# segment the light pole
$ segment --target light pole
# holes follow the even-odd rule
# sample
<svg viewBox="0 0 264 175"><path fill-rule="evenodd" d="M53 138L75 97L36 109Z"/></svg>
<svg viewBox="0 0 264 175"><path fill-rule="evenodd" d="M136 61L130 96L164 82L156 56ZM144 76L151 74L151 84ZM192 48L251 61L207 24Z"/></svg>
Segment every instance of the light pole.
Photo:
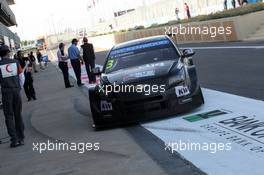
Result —
<svg viewBox="0 0 264 175"><path fill-rule="evenodd" d="M55 26L53 17L54 15L55 14L51 14L50 17L50 18L52 25L54 33L56 37L57 43L58 41L58 37Z"/></svg>

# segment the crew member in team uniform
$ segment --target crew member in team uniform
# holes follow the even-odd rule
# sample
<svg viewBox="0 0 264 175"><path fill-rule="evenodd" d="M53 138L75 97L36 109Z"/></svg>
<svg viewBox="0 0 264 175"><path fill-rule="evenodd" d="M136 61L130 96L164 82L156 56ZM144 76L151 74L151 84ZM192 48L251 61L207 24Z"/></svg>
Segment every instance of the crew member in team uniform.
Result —
<svg viewBox="0 0 264 175"><path fill-rule="evenodd" d="M18 61L14 59L10 59L10 50L8 46L4 45L0 47L0 81L2 92L3 111L4 113L6 125L8 133L11 138L11 142L10 146L11 148L19 146L24 144L24 125L22 117L22 102L20 93L21 87L23 87L24 80L24 76L23 71Z"/></svg>

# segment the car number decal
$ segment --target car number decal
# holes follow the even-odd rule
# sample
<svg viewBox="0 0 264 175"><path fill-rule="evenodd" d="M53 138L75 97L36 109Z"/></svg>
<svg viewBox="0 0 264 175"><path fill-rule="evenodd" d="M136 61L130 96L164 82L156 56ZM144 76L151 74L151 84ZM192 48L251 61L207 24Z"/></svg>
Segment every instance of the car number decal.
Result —
<svg viewBox="0 0 264 175"><path fill-rule="evenodd" d="M112 109L112 103L110 102L105 101L101 101L101 109L102 113L104 111L111 111Z"/></svg>
<svg viewBox="0 0 264 175"><path fill-rule="evenodd" d="M189 94L190 94L189 90L187 86L177 86L176 85L175 90L177 97L180 97L185 96Z"/></svg>
<svg viewBox="0 0 264 175"><path fill-rule="evenodd" d="M113 59L109 59L106 66L106 69L111 69L113 66L114 60Z"/></svg>

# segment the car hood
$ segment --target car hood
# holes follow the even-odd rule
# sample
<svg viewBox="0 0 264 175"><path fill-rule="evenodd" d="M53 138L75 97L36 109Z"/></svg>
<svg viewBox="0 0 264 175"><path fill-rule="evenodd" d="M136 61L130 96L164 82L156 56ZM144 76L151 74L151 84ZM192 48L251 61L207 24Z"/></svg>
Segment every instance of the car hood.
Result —
<svg viewBox="0 0 264 175"><path fill-rule="evenodd" d="M133 83L142 82L149 79L157 78L168 75L171 69L176 65L177 65L178 60L169 60L167 61L166 61L151 63L135 67L128 68L116 71L112 73L104 74L102 75L102 79L106 80L109 84L114 84L112 83L119 84L129 84Z"/></svg>

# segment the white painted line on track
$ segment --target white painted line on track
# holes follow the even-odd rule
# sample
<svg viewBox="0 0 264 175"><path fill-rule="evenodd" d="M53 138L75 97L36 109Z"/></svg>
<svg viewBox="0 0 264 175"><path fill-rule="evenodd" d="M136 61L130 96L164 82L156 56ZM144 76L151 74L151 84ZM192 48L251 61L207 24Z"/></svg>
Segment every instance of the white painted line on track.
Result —
<svg viewBox="0 0 264 175"><path fill-rule="evenodd" d="M193 47L192 46L188 47L180 48L183 49L190 48L198 50L208 50L223 49L264 49L264 46L224 46L208 47Z"/></svg>

